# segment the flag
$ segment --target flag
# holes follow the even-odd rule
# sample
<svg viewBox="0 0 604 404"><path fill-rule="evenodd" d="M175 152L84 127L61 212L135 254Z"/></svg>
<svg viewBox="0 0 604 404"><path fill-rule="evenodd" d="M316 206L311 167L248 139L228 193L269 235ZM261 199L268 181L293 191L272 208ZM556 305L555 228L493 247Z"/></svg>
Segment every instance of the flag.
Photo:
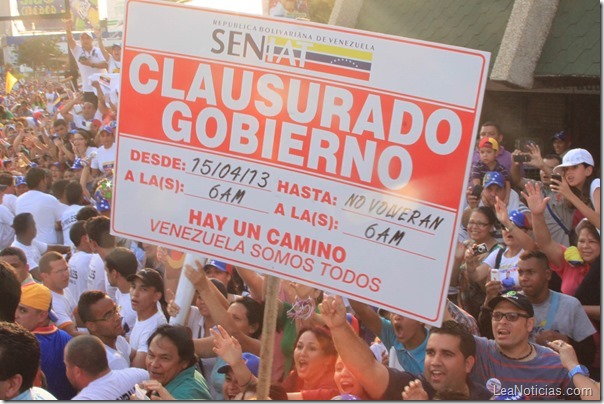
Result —
<svg viewBox="0 0 604 404"><path fill-rule="evenodd" d="M11 91L13 87L18 81L10 72L7 72L6 79L6 86L5 90L6 94L9 94Z"/></svg>

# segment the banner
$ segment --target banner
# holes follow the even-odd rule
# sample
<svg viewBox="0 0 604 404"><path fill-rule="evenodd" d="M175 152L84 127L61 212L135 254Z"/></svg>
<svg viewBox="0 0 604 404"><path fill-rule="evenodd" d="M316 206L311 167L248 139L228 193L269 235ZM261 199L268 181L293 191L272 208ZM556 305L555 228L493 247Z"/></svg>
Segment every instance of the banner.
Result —
<svg viewBox="0 0 604 404"><path fill-rule="evenodd" d="M430 324L439 324L444 305L470 154L473 147L489 63L488 53L392 36L299 21L208 10L177 4L132 0L127 3L112 221L113 233L225 261L357 299Z"/></svg>

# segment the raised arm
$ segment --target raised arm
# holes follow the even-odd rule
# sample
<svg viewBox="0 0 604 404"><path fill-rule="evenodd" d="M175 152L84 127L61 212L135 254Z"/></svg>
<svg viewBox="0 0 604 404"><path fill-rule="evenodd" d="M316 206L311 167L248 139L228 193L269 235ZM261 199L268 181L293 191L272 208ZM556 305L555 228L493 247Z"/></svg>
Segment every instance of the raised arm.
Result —
<svg viewBox="0 0 604 404"><path fill-rule="evenodd" d="M260 341L249 336L240 330L230 314L227 310L228 302L213 284L206 276L201 263L196 261L197 271L187 264L185 267L185 274L202 297L215 323L223 326L225 330L236 338L242 346L245 351L258 355L260 351Z"/></svg>
<svg viewBox="0 0 604 404"><path fill-rule="evenodd" d="M567 200L586 218L598 229L600 229L601 222L600 221L600 189L598 188L594 193L594 203L595 209L593 209L584 202L574 193L566 181L564 177L559 181L552 179L550 187L554 192L559 192Z"/></svg>
<svg viewBox="0 0 604 404"><path fill-rule="evenodd" d="M102 31L100 26L95 29L95 34L98 40L98 46L102 53L105 60L109 62L110 57L110 53L108 52L104 46L102 38Z"/></svg>
<svg viewBox="0 0 604 404"><path fill-rule="evenodd" d="M323 301L320 306L321 313L326 325L329 327L337 350L342 360L346 366L354 375L372 400L377 400L381 399L386 391L389 381L389 376L388 369L376 360L368 345L359 337L348 323L346 319L346 311L342 298L338 296L334 298L330 296Z"/></svg>
<svg viewBox="0 0 604 404"><path fill-rule="evenodd" d="M496 196L496 202L495 207L496 211L496 215L499 221L505 228L509 233L513 234L514 238L518 241L520 245L524 250L528 251L537 249L537 245L533 239L528 233L521 230L511 221L507 207L507 205Z"/></svg>
<svg viewBox="0 0 604 404"><path fill-rule="evenodd" d="M558 267L561 265L564 258L563 252L559 244L552 239L546 223L544 213L547 204L550 198L548 197L544 198L541 191L541 185L538 183L534 184L530 182L525 185L526 192L522 192L523 197L525 198L532 215L533 234L534 233L537 245L542 252L546 255L551 263Z"/></svg>
<svg viewBox="0 0 604 404"><path fill-rule="evenodd" d="M74 49L76 45L77 45L72 32L72 22L71 18L69 19L64 20L65 24L67 41L69 49L72 50Z"/></svg>
<svg viewBox="0 0 604 404"><path fill-rule="evenodd" d="M355 313L357 319L363 323L371 332L377 336L381 336L382 328L382 323L379 314L374 311L369 305L350 299L349 300L350 304Z"/></svg>

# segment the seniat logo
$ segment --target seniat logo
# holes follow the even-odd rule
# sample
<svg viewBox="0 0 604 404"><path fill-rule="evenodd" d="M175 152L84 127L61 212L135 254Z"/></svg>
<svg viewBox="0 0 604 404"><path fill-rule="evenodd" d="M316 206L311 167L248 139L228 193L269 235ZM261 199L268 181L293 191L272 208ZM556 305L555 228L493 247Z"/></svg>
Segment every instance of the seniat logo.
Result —
<svg viewBox="0 0 604 404"><path fill-rule="evenodd" d="M344 76L366 81L370 80L373 52L348 46L340 46L328 43L324 43L308 40L302 40L276 35L257 35L235 31L226 32L222 29L215 29L212 34L212 38L216 45L210 51L216 54L226 54L239 57L254 57L266 63L282 65L339 76ZM334 43L338 40L329 39Z"/></svg>

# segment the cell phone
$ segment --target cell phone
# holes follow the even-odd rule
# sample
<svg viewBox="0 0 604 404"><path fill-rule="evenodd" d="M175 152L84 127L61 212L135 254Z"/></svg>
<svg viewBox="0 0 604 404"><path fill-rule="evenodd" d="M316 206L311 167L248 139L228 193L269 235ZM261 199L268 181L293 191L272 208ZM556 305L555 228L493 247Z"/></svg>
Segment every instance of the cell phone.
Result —
<svg viewBox="0 0 604 404"><path fill-rule="evenodd" d="M561 182L562 180L562 176L558 174L552 174L551 177L552 180L557 180L555 181Z"/></svg>
<svg viewBox="0 0 604 404"><path fill-rule="evenodd" d="M493 281L500 281L499 269L491 269L490 274L490 280Z"/></svg>
<svg viewBox="0 0 604 404"><path fill-rule="evenodd" d="M531 158L529 155L520 154L522 155L514 155L513 158L514 162L522 162L520 163L528 162L532 159Z"/></svg>
<svg viewBox="0 0 604 404"><path fill-rule="evenodd" d="M472 195L478 198L480 198L483 189L482 185L478 184L477 184L472 187L471 195Z"/></svg>

